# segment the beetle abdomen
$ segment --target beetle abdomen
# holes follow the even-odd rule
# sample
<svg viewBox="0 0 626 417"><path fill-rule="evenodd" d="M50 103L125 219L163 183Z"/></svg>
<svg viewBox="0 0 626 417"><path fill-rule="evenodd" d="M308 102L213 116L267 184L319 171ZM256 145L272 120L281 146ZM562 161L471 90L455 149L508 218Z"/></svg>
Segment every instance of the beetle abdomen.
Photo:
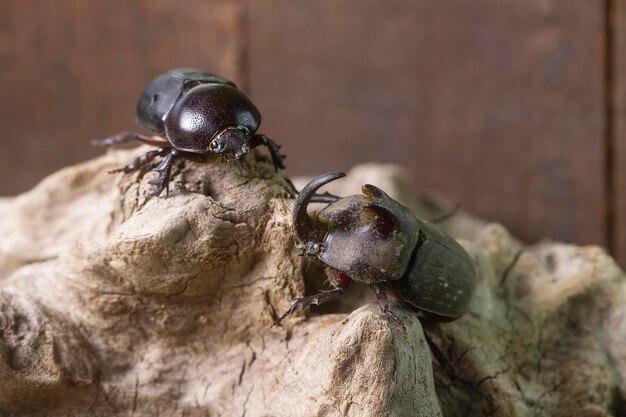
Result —
<svg viewBox="0 0 626 417"><path fill-rule="evenodd" d="M419 221L420 228L418 241L408 269L403 279L391 282L390 285L396 290L396 294L413 307L448 318L458 318L467 311L470 299L475 287L476 277L473 262L467 253L454 239L438 230L427 222Z"/></svg>
<svg viewBox="0 0 626 417"><path fill-rule="evenodd" d="M164 133L164 127L163 122L165 117L174 105L176 101L183 93L196 86L203 84L218 84L235 86L232 82L221 77L195 69L181 68L169 71L157 77L147 85L142 94L136 108L136 119L138 124L145 129L158 133Z"/></svg>

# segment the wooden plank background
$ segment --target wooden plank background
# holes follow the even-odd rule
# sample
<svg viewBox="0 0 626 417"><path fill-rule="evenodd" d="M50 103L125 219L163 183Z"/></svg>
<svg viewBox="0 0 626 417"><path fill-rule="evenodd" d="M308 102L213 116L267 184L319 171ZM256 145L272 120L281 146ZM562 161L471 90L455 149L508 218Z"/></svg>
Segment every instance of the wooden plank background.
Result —
<svg viewBox="0 0 626 417"><path fill-rule="evenodd" d="M609 45L609 59L607 112L611 121L608 125L610 137L607 143L607 150L611 164L610 177L610 188L607 197L611 205L613 219L611 239L609 247L620 263L621 267L626 269L626 0L616 0L607 14L612 35Z"/></svg>
<svg viewBox="0 0 626 417"><path fill-rule="evenodd" d="M226 74L238 82L244 81L243 62L245 55L245 3L225 0L188 0L183 8L177 1L132 0L85 1L75 0L56 0L52 2L33 0L0 0L0 117L2 150L0 154L0 195L13 194L28 189L47 174L64 166L99 154L103 150L88 146L91 138L109 136L121 131L135 130L134 111L138 98L146 83L157 74L178 65L199 67Z"/></svg>
<svg viewBox="0 0 626 417"><path fill-rule="evenodd" d="M584 244L595 243L608 246L626 266L626 224L620 214L626 211L626 149L620 141L626 121L624 62L626 13L625 0L590 1L460 0L394 0L383 2L372 0L218 0L158 1L138 0L38 2L34 0L0 0L0 116L2 147L0 154L0 195L11 195L27 189L49 172L101 152L88 146L89 139L136 128L133 122L135 101L147 81L167 68L193 66L215 71L240 83L260 108L264 119L261 131L283 145L290 175L313 175L367 161L396 162L410 171L416 189L441 193L482 217L501 222L529 243L545 237Z"/></svg>

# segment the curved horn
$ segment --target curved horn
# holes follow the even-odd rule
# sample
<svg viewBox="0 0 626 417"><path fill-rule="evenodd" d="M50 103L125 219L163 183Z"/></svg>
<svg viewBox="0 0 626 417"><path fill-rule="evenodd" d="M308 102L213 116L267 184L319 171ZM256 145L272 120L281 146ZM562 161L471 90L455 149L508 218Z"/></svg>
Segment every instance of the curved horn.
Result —
<svg viewBox="0 0 626 417"><path fill-rule="evenodd" d="M318 242L324 237L320 235L320 230L316 228L307 212L307 207L315 192L324 185L339 178L344 177L346 173L340 172L333 172L321 175L315 178L306 185L299 194L295 202L293 214L293 224L294 240L297 246L304 246L305 242Z"/></svg>

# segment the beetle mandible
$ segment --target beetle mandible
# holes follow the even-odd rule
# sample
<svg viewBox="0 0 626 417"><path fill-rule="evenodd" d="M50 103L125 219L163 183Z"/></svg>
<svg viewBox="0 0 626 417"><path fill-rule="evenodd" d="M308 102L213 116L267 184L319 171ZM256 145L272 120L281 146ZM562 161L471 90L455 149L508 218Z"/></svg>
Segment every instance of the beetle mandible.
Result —
<svg viewBox="0 0 626 417"><path fill-rule="evenodd" d="M142 94L136 108L136 121L140 126L161 136L164 140L135 133L122 133L97 142L96 144L108 146L135 141L146 143L158 148L144 154L125 166L112 172L133 172L157 157L163 157L160 163L153 169L160 175L149 183L157 186L154 195L158 195L167 187L173 162L177 157L205 161L218 154L224 162L241 158L252 148L263 144L269 149L275 169L284 168L283 160L284 156L279 153L279 146L267 136L256 133L261 121L261 115L253 103L229 80L195 69L181 68L169 71L159 76L149 83Z"/></svg>
<svg viewBox="0 0 626 417"><path fill-rule="evenodd" d="M371 285L375 291L380 309L404 329L402 322L389 308L385 289L390 288L402 301L433 318L448 321L458 318L466 312L476 284L476 273L470 256L454 239L440 231L429 222L416 218L408 208L394 200L377 187L367 184L362 187L363 194L341 198L331 203L317 213L309 214L306 208L319 187L346 175L340 171L318 176L305 186L296 199L293 214L294 245L305 255L316 258L326 264L326 273L334 289L298 299L273 325L278 324L290 314L299 309L328 302L345 294L351 280Z"/></svg>

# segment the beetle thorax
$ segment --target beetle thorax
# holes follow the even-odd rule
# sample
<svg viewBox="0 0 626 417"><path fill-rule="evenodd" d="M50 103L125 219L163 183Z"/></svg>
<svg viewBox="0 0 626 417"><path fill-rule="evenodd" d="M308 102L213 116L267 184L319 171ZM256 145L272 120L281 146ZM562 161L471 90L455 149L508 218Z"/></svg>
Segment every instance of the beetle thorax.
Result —
<svg viewBox="0 0 626 417"><path fill-rule="evenodd" d="M328 265L344 273L355 280L369 284L393 281L403 277L417 240L418 229L411 218L393 218L371 213L363 208L368 204L362 196L350 196L331 204L319 213L319 221L329 224L329 230L324 239L318 258Z"/></svg>
<svg viewBox="0 0 626 417"><path fill-rule="evenodd" d="M197 153L230 153L233 157L241 153L250 136L257 130L261 120L259 112L244 94L231 85L205 84L193 88L179 98L166 116L164 122L165 132L168 140L176 149ZM222 146L222 152L216 152L208 147L217 137L221 143L213 144L217 150L218 145Z"/></svg>

